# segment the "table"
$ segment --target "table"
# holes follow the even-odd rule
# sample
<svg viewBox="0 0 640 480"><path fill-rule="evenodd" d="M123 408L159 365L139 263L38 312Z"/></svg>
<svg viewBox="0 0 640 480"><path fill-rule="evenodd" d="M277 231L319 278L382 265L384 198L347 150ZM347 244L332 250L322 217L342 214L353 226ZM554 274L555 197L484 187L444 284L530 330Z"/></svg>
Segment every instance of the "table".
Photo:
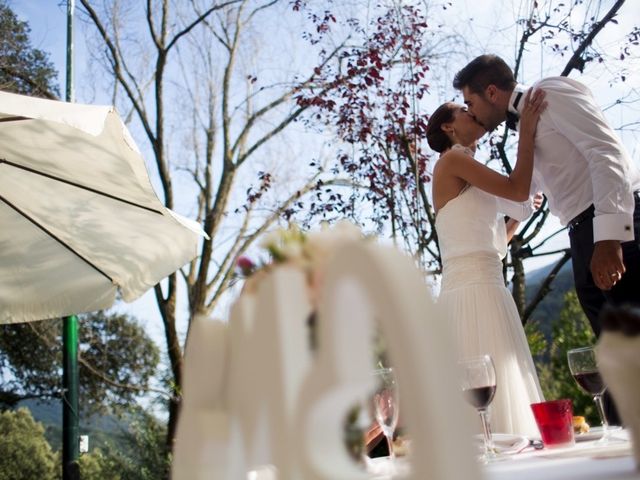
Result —
<svg viewBox="0 0 640 480"><path fill-rule="evenodd" d="M628 432L623 430L614 433L609 444L605 446L599 446L595 440L579 442L568 448L534 450L530 448L520 453L503 456L487 466L479 466L483 471L485 480L640 480L640 471L636 470L636 465L631 450L631 445L628 439ZM397 474L408 475L410 470L408 460L401 457L396 464L396 474L391 474L387 457L373 460L368 464L372 480L393 480Z"/></svg>
<svg viewBox="0 0 640 480"><path fill-rule="evenodd" d="M546 449L530 452L525 452L513 455L484 467L487 480L568 480L572 479L587 480L623 480L640 479L640 472L636 471L635 461L631 454L631 444L624 438L627 432L620 432L624 435L615 435L608 446L598 446L595 441L581 442L572 447L552 450Z"/></svg>
<svg viewBox="0 0 640 480"><path fill-rule="evenodd" d="M484 480L640 480L640 471L636 469L627 432L623 430L612 435L609 445L599 446L595 440L580 442L571 447L565 448L535 450L531 448L516 454L504 455L494 462L485 466L477 465L483 472ZM410 478L410 465L407 457L399 457L394 465L390 463L388 457L367 460L367 467L371 480L393 480L397 478ZM277 473L267 468L248 474L247 480L277 480Z"/></svg>

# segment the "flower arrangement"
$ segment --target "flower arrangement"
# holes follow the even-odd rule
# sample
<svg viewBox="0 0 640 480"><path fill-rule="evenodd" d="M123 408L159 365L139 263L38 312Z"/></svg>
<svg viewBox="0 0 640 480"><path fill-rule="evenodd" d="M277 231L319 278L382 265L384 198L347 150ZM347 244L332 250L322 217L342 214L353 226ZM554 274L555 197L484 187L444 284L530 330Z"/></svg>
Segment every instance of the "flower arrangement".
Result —
<svg viewBox="0 0 640 480"><path fill-rule="evenodd" d="M245 256L239 257L236 264L238 272L246 281L242 292L253 293L257 290L257 286L266 273L271 269L281 265L293 266L302 270L306 275L310 301L314 307L317 303L319 294L328 260L341 247L349 243L367 239L355 225L347 221L340 221L331 227L327 224L323 224L320 230L308 233L293 225L288 228L280 228L265 235L260 245L270 256L269 262L257 263Z"/></svg>

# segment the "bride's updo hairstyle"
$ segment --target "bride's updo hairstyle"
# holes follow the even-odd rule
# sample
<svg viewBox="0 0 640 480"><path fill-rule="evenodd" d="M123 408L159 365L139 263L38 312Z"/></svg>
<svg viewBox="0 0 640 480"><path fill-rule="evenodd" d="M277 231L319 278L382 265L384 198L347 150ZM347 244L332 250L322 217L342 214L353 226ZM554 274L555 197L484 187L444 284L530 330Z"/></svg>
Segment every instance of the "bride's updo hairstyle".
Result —
<svg viewBox="0 0 640 480"><path fill-rule="evenodd" d="M426 131L427 141L431 149L440 153L452 147L452 141L446 133L442 129L443 124L452 122L457 108L456 104L449 102L447 102L436 109L430 117L427 124Z"/></svg>

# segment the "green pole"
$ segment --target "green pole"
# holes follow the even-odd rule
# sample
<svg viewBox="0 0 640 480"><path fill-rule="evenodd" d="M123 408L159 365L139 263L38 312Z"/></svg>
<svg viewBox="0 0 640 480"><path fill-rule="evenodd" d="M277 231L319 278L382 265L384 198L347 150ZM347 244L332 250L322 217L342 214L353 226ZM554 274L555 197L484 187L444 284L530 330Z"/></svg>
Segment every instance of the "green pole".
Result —
<svg viewBox="0 0 640 480"><path fill-rule="evenodd" d="M78 460L79 456L79 406L78 395L79 391L78 384L78 334L79 328L77 316L73 315L63 319L63 427L63 480L79 480Z"/></svg>
<svg viewBox="0 0 640 480"><path fill-rule="evenodd" d="M73 73L73 24L75 4L75 0L67 0L67 34L66 57L66 102L74 102Z"/></svg>
<svg viewBox="0 0 640 480"><path fill-rule="evenodd" d="M78 358L78 332L79 328L77 316L73 315L63 318L63 395L62 399L63 409L63 480L80 480L78 463L79 453L79 403L78 399L79 387ZM75 5L75 0L67 0L67 34L66 69L66 102L74 102L73 81L73 21Z"/></svg>

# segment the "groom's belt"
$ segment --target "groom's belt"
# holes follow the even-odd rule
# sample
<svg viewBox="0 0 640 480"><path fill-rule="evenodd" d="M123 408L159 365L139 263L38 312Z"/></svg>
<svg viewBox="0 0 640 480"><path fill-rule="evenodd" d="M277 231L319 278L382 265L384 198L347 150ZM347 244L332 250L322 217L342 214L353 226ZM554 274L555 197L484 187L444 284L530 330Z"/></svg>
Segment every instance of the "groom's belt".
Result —
<svg viewBox="0 0 640 480"><path fill-rule="evenodd" d="M577 215L571 220L567 223L567 228L572 229L577 227L581 223L586 220L590 219L594 217L595 208L593 204L586 209L582 212Z"/></svg>
<svg viewBox="0 0 640 480"><path fill-rule="evenodd" d="M581 223L586 220L590 219L594 217L595 208L593 204L589 206L589 207L569 221L566 228L572 229L577 227ZM633 193L636 199L640 199L640 191L634 191Z"/></svg>

